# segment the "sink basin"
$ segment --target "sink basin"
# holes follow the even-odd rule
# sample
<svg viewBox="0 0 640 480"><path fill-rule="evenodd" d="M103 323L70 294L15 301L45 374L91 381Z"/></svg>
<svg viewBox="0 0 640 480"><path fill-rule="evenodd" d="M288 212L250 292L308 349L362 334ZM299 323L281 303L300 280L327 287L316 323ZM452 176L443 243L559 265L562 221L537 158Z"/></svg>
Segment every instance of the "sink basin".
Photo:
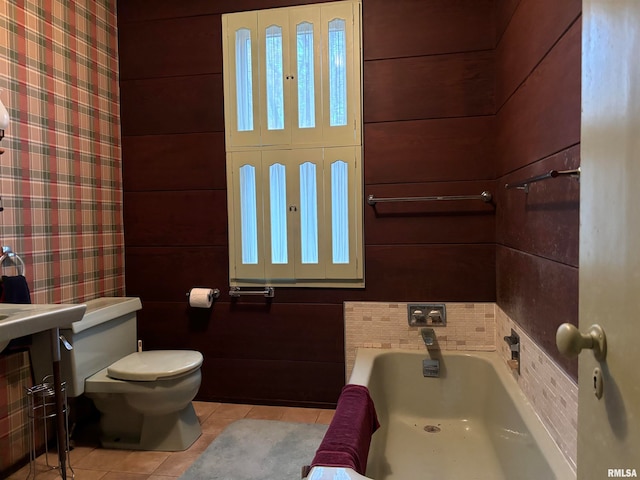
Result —
<svg viewBox="0 0 640 480"><path fill-rule="evenodd" d="M43 331L64 326L82 319L86 309L86 305L48 304L0 304L0 353L6 346L10 340Z"/></svg>

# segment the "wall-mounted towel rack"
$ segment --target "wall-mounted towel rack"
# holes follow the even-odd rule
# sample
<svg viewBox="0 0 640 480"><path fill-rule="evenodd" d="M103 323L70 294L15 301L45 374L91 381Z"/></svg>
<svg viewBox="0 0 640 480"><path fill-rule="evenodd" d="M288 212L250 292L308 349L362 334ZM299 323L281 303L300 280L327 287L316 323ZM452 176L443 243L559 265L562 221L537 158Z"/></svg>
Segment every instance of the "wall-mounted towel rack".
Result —
<svg viewBox="0 0 640 480"><path fill-rule="evenodd" d="M260 295L266 298L273 298L275 295L275 289L272 287L266 287L262 290L251 290L241 291L240 287L231 287L229 292L229 296L237 298L243 295Z"/></svg>
<svg viewBox="0 0 640 480"><path fill-rule="evenodd" d="M7 266L12 266L16 268L18 275L24 275L25 267L24 261L17 254L13 252L11 246L2 246L2 256L0 256L0 269L5 266L4 263L9 260L11 264Z"/></svg>
<svg viewBox="0 0 640 480"><path fill-rule="evenodd" d="M492 198L492 194L488 191L484 191L478 195L466 195L444 196L411 197L401 197L377 198L373 195L369 195L367 199L367 203L372 206L374 206L378 203L399 202L413 202L436 201L474 200L481 200L486 203L491 202Z"/></svg>
<svg viewBox="0 0 640 480"><path fill-rule="evenodd" d="M514 189L512 188L523 190L528 193L530 184L552 178L556 178L562 176L569 176L574 178L579 179L580 175L580 168L575 169L559 171L560 170L552 170L546 173L523 180L518 182L505 184L505 189Z"/></svg>

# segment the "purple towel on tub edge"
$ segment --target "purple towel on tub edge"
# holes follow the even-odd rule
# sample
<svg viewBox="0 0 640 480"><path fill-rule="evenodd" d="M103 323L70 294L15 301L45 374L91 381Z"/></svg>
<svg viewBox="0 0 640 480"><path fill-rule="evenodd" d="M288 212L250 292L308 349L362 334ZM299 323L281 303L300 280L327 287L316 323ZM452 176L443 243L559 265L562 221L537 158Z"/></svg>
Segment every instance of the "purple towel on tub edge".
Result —
<svg viewBox="0 0 640 480"><path fill-rule="evenodd" d="M366 469L371 436L380 427L374 405L366 386L349 384L343 388L337 404L334 416L310 466L327 466L351 468L363 476Z"/></svg>

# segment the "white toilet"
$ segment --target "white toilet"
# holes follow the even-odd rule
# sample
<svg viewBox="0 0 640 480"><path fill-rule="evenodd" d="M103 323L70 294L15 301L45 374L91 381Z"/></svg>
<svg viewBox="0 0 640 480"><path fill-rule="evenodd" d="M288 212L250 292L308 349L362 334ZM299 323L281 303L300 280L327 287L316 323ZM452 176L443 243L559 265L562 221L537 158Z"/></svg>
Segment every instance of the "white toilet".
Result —
<svg viewBox="0 0 640 480"><path fill-rule="evenodd" d="M201 366L203 359L201 352L186 350L137 351L136 311L142 308L139 298L114 297L97 299L86 302L87 310L82 320L60 329L60 333L74 349L68 350L61 345L61 369L68 395L74 397L84 394L93 401L100 413L101 441L105 448L173 451L186 450L201 434L201 428L192 404L201 384ZM39 365L47 363L44 345L37 343L51 341L45 336L34 340L32 353L36 378L39 378Z"/></svg>

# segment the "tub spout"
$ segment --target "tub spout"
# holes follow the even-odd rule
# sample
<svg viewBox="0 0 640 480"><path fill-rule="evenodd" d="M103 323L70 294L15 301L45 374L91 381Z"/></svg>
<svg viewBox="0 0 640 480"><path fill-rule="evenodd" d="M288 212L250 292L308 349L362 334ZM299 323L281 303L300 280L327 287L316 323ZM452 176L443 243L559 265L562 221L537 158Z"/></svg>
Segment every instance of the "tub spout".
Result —
<svg viewBox="0 0 640 480"><path fill-rule="evenodd" d="M435 344L436 336L435 332L433 328L422 328L420 331L422 338L424 343L426 347L432 346Z"/></svg>

